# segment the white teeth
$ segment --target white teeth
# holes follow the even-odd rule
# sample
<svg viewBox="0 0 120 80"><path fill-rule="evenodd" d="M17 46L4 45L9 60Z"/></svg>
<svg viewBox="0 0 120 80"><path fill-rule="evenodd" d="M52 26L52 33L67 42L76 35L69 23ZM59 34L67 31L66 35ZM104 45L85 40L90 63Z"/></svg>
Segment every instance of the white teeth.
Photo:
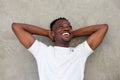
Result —
<svg viewBox="0 0 120 80"><path fill-rule="evenodd" d="M61 35L70 35L70 34L66 32Z"/></svg>

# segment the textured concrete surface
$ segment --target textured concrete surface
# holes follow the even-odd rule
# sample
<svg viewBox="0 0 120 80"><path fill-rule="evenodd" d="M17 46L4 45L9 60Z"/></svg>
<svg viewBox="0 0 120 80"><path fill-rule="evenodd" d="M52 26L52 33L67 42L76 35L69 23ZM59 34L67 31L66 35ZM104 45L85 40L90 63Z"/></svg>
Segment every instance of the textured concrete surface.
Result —
<svg viewBox="0 0 120 80"><path fill-rule="evenodd" d="M73 28L75 29L86 26L96 24L106 23L109 24L109 30L103 42L97 50L88 58L86 66L85 75L85 79L83 80L120 80L120 61L119 63L120 57L120 47L119 43L120 39L119 35L120 33L120 1L118 0L0 0L0 80L38 80L37 66L34 58L19 42L13 33L11 29L11 26L12 22L20 22L32 24L40 26L48 29L49 27L49 23L54 19L59 17L63 17L63 16L69 19L71 23L74 27ZM86 38L77 38L72 41L71 45L74 46L83 41ZM52 44L50 40L48 38L40 37L37 36L37 38L47 44Z"/></svg>

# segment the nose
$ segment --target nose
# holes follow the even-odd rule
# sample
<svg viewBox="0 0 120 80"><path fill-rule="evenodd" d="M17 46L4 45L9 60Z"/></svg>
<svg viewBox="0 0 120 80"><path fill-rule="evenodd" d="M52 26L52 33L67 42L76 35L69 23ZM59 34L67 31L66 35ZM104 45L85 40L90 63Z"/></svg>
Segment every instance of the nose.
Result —
<svg viewBox="0 0 120 80"><path fill-rule="evenodd" d="M66 31L70 30L70 28L66 26L67 27L63 27L63 30L68 30Z"/></svg>
<svg viewBox="0 0 120 80"><path fill-rule="evenodd" d="M72 32L72 29L69 27L64 27L63 30L64 31Z"/></svg>

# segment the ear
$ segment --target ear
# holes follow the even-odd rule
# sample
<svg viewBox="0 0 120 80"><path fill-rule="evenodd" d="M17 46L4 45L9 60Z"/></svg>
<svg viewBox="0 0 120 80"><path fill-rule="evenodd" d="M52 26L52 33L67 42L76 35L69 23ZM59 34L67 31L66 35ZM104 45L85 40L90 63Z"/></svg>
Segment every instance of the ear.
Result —
<svg viewBox="0 0 120 80"><path fill-rule="evenodd" d="M49 37L53 42L54 40L54 35L55 35L53 31L49 30Z"/></svg>

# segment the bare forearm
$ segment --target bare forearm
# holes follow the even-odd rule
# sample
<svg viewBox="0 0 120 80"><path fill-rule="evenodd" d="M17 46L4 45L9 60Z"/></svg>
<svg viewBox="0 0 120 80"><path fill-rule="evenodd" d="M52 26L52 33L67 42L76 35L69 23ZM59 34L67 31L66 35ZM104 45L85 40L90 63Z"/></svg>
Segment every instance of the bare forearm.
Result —
<svg viewBox="0 0 120 80"><path fill-rule="evenodd" d="M108 29L108 25L106 24L102 24L100 25L94 25L83 28L81 28L77 30L73 31L73 38L76 37L85 36L89 36L87 40L88 43L90 47L94 50L99 46L103 39Z"/></svg>
<svg viewBox="0 0 120 80"><path fill-rule="evenodd" d="M49 31L45 29L32 25L20 23L13 23L12 25L12 29L19 40L26 48L28 48L33 44L35 40L34 36L31 36L34 34L43 36L47 36L48 38L49 32Z"/></svg>
<svg viewBox="0 0 120 80"><path fill-rule="evenodd" d="M18 30L19 31L23 30L33 35L33 34L43 36L47 36L48 38L48 31L50 30L44 29L42 28L37 26L28 24L20 23L13 23L12 25L14 29L14 30Z"/></svg>
<svg viewBox="0 0 120 80"><path fill-rule="evenodd" d="M75 30L74 32L73 30L73 38L78 37L85 36L89 36L97 31L101 29L104 29L102 28L108 25L106 24L102 24L98 25L95 25L89 26Z"/></svg>

